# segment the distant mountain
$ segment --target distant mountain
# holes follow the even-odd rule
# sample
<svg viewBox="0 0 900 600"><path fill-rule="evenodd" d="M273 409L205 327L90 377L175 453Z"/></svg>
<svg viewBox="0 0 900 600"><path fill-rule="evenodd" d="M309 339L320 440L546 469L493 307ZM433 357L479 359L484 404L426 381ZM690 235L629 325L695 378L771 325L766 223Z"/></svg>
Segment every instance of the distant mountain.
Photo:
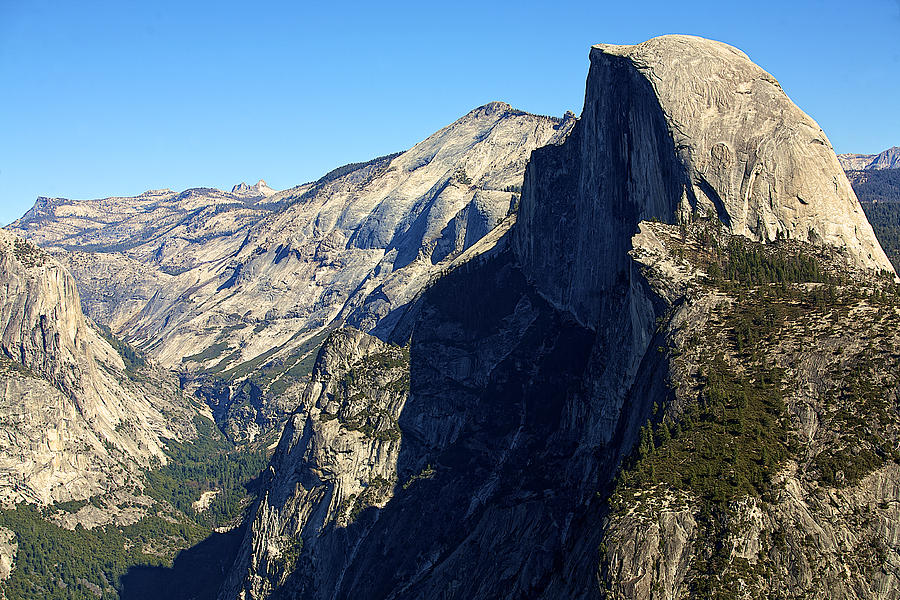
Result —
<svg viewBox="0 0 900 600"><path fill-rule="evenodd" d="M235 195L244 196L261 196L266 197L277 193L277 191L268 186L264 180L260 180L252 186L251 186L244 182L236 185L232 188L231 193Z"/></svg>
<svg viewBox="0 0 900 600"><path fill-rule="evenodd" d="M873 155L855 154L839 154L838 158L843 169L848 170L870 170L893 169L900 168L900 146L890 148L878 154Z"/></svg>
<svg viewBox="0 0 900 600"><path fill-rule="evenodd" d="M496 101L476 109L405 152L335 169L316 181L275 193L263 181L253 186L238 184L231 193L205 188L176 193L168 190L149 192L137 197L79 201L43 198L9 229L55 252L68 265L83 290L85 311L166 366L182 370L217 408L220 423L228 419L230 405L241 407L234 435L250 438L271 423L270 416L293 408L320 342L331 328L345 323L369 331L400 317L404 306L437 274L501 222L517 204L526 164L532 151L565 135L576 119L535 116Z"/></svg>

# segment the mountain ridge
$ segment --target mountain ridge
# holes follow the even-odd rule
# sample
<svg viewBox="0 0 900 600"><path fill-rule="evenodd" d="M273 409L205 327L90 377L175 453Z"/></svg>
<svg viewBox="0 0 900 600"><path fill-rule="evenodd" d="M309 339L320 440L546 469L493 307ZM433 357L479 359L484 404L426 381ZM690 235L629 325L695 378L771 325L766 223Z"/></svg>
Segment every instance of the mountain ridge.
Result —
<svg viewBox="0 0 900 600"><path fill-rule="evenodd" d="M233 381L236 372L243 378L265 366L268 374L248 385L251 408L233 433L251 437L271 423L269 415L286 409L264 398L270 385L294 387L299 366L310 362L315 343L332 325L343 321L368 331L401 315L395 310L410 300L433 274L484 236L508 214L518 195L530 150L562 135L574 122L572 114L562 118L533 116L496 101L472 110L407 151L337 168L315 181L263 197L241 197L211 189L116 200L44 202L9 227L47 248L58 248L83 289L87 310L162 364L199 378L197 385L224 418L243 389Z"/></svg>
<svg viewBox="0 0 900 600"><path fill-rule="evenodd" d="M870 155L849 153L845 154L839 154L838 158L843 169L848 170L870 170L893 169L900 168L900 146L895 146L879 153Z"/></svg>

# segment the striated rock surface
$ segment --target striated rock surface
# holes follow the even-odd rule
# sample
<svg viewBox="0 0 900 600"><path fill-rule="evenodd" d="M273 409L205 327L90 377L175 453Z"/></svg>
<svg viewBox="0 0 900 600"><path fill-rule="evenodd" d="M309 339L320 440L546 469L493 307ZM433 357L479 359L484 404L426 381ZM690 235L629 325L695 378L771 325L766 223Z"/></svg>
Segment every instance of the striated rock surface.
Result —
<svg viewBox="0 0 900 600"><path fill-rule="evenodd" d="M304 577L328 590L339 584L341 572L325 561L316 560L318 555L329 557L348 542L342 528L363 526L358 518L365 509L383 506L392 496L398 481L397 462L400 449L399 417L409 393L409 349L386 344L357 330L345 329L332 334L323 346L300 407L288 422L272 464L267 490L259 502L235 568L225 586L232 589L244 589L253 597L265 597L299 568L302 552Z"/></svg>
<svg viewBox="0 0 900 600"><path fill-rule="evenodd" d="M564 145L537 151L527 177L532 202L523 201L515 244L524 269L556 304L569 308L586 323L593 323L600 307L595 294L614 285L629 262L624 258L637 221L653 217L666 221L690 218L690 214L714 214L734 233L765 242L783 237L848 248L858 264L867 268L892 270L822 130L789 100L775 79L753 63L739 50L718 42L678 35L656 38L635 46L593 46L582 120ZM551 235L531 236L532 222L541 219L556 219ZM579 256L590 256L591 260L570 260L563 248Z"/></svg>
<svg viewBox="0 0 900 600"><path fill-rule="evenodd" d="M900 168L900 147L892 147L878 154L873 155L857 154L839 154L838 158L841 165L844 170L875 170Z"/></svg>
<svg viewBox="0 0 900 600"><path fill-rule="evenodd" d="M0 378L2 422L0 426L0 501L5 507L23 501L41 504L85 498L133 482L137 470L165 460L162 437L180 439L192 433L191 419L196 411L182 399L177 381L148 367L139 379L114 348L83 316L76 283L66 269L46 252L6 231L0 232Z"/></svg>
<svg viewBox="0 0 900 600"><path fill-rule="evenodd" d="M84 289L85 307L89 314L165 365L185 371L213 404L220 422L233 421L232 434L250 439L295 406L318 346L334 325L345 324L384 335L426 283L495 227L518 201L525 166L533 149L565 136L575 119L533 116L496 101L475 110L403 153L342 167L314 182L273 194L257 194L238 185L232 193L203 189L182 192L149 192L137 198L78 201L41 199L30 212L10 227L47 248L67 251L60 255Z"/></svg>
<svg viewBox="0 0 900 600"><path fill-rule="evenodd" d="M869 339L865 325L891 286L870 271L890 268L821 130L789 101L773 79L730 46L686 36L664 36L636 46L593 48L583 115L567 135L532 153L517 214L458 259L393 319L382 319L375 332L408 351L409 395L391 395L380 383L346 396L335 391L360 379L341 375L377 342L353 332L338 333L319 355L316 377L278 447L263 497L252 511L252 526L219 598L708 598L729 592L770 598L798 584L811 595L841 598L894 597L898 539L892 523L897 425L894 367L878 368L874 377L884 385L862 397L835 372L827 382L811 375L825 354L850 373ZM862 549L866 538L885 560L851 562L839 584L835 548ZM371 405L383 411L362 436L347 431L341 419ZM846 336L826 350L815 350L819 322L830 323L829 335ZM796 549L811 534L829 557L820 563ZM752 397L752 422L703 411L721 408L726 415ZM806 499L816 489L848 504L838 511ZM876 407L880 416L846 429L846 415ZM719 374L755 395L708 389ZM777 280L740 282L748 263ZM872 521L850 522L872 499L880 503ZM378 430L395 419L397 440L376 440ZM778 302L760 307L772 281L780 281ZM757 344L782 341L769 365ZM774 328L761 340L748 333L756 322ZM882 340L872 365L891 355L891 344ZM381 371L392 382L403 366L393 363ZM681 451L693 453L676 463L655 462ZM350 491L360 512L340 510ZM681 473L679 465L695 465L698 473ZM791 309L804 324L791 329ZM379 381L376 368L363 381Z"/></svg>

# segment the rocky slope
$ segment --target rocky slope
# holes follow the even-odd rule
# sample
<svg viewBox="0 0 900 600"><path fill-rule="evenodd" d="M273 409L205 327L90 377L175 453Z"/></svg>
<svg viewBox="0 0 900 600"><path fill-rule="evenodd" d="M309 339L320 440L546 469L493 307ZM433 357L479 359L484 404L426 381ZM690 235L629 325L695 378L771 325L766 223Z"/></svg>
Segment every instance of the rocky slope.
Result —
<svg viewBox="0 0 900 600"><path fill-rule="evenodd" d="M565 135L575 119L532 116L500 102L477 108L406 152L338 169L315 182L273 194L266 185L236 186L231 194L214 190L149 192L137 198L76 201L43 199L11 228L47 248L72 251L60 255L83 287L86 311L162 363L201 376L202 390L216 408L220 422L234 416L233 435L250 437L271 422L271 415L294 407L318 345L333 325L345 323L368 331L391 327L399 312L437 272L494 228L517 202L526 163L532 150Z"/></svg>
<svg viewBox="0 0 900 600"><path fill-rule="evenodd" d="M900 147L892 147L878 154L873 155L855 154L839 154L838 158L843 169L848 170L875 170L900 168Z"/></svg>
<svg viewBox="0 0 900 600"><path fill-rule="evenodd" d="M532 153L517 215L470 250L398 316L375 329L392 346L357 332L334 333L318 357L314 378L281 441L240 553L219 598L502 598L765 597L794 590L827 597L896 597L897 415L893 369L878 361L891 353L888 341L855 385L877 381L877 389L856 389L839 369L853 369L871 334L864 326L891 293L890 267L822 131L787 98L774 79L728 45L686 36L663 36L633 47L593 47L583 115L567 136ZM753 399L746 445L728 446L731 412ZM795 328L784 305L807 304L806 296L821 298L822 311L805 311ZM784 291L778 308L758 307L771 281ZM652 462L670 454L700 469L694 478L669 464ZM825 354L837 371L822 380L814 375ZM840 568L839 555L849 548L861 557ZM845 426L856 410L879 418ZM879 550L875 561L864 558L865 543ZM751 313L735 323L728 308ZM833 336L834 344L817 345L820 335Z"/></svg>
<svg viewBox="0 0 900 600"><path fill-rule="evenodd" d="M667 357L670 392L648 416L637 450L625 464L610 499L601 549L600 575L608 598L766 597L895 598L900 594L900 564L897 541L899 423L896 370L900 297L891 279L874 280L847 266L847 254L784 242L762 249L725 234L716 222L680 227L643 222L632 253L650 284L670 300L670 318L660 325L666 341L657 349Z"/></svg>
<svg viewBox="0 0 900 600"><path fill-rule="evenodd" d="M136 473L157 461L166 462L163 438L181 439L192 434L195 409L183 400L176 380L148 367L139 374L136 364L126 362L117 351L83 315L75 281L62 265L38 247L5 231L0 231L0 370L0 384L3 388L0 430L0 502L6 507L21 502L44 504L85 498L136 482Z"/></svg>

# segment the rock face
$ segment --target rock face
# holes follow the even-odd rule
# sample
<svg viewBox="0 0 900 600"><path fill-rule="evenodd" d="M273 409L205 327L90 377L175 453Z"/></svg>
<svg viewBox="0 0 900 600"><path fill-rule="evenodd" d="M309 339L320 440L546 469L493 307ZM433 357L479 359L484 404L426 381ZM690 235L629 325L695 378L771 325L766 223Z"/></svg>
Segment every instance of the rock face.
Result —
<svg viewBox="0 0 900 600"><path fill-rule="evenodd" d="M132 482L137 469L149 466L153 460L165 461L162 437L179 439L190 433L193 409L181 400L176 381L149 370L141 382L132 378L122 357L83 316L76 283L66 269L46 252L8 232L0 231L0 368L3 422L0 426L0 501L5 506L24 501L41 504L85 498Z"/></svg>
<svg viewBox="0 0 900 600"><path fill-rule="evenodd" d="M788 551L766 563L754 538L727 518L698 509L715 500L705 490L659 482L653 495L635 475L620 485L613 477L634 446L648 453L647 426L682 416L696 402L702 373L674 360L678 331L711 326L719 337L712 346L742 357L729 340L736 334L712 317L722 295L703 287L707 274L685 256L720 256L728 244L705 248L699 240L728 239L735 233L759 252L780 252L787 243L830 256L832 272L848 272L859 282L872 282L871 271L890 268L821 130L789 101L773 78L732 47L687 36L667 36L629 47L598 46L592 49L584 112L569 134L531 154L517 215L449 265L450 269L393 318L381 320L374 333L408 351L409 392L393 386L403 366L395 361L362 377L346 375L386 347L353 331L335 334L319 356L315 375L276 452L266 489L220 598L500 598L701 597L710 577L733 575L732 566L765 562L779 581L762 590L785 591L795 570L817 570ZM806 532L829 527L828 548L840 548L844 523L821 505L803 526L790 525L797 497L790 469L773 484L791 508L757 517L757 495L740 496L732 511L773 535L799 539ZM841 439L833 420L802 458L834 469L826 445L853 446L861 456L888 452L857 430ZM864 487L845 512L854 514L871 498L893 498L895 465L887 459L860 469ZM861 537L871 534L894 565L898 557L890 503ZM809 592L840 597L863 597L860 593L799 574ZM796 428L814 434L805 403L789 404ZM723 547L715 536L723 530L736 540L734 554L708 556L706 549ZM661 497L633 515L613 500ZM892 598L893 579L879 576L868 590ZM827 496L838 484L810 466L800 477L818 477ZM783 351L782 364L816 364L814 357ZM797 330L791 349L809 349L809 332ZM872 577L870 564L853 563L851 578ZM786 453L755 459L762 464L790 465ZM731 591L765 580L741 574ZM895 440L896 418L882 427L886 439ZM807 391L810 379L794 381L798 398ZM647 219L682 224L652 228ZM800 259L801 272L819 272ZM773 448L788 453L780 437ZM861 333L848 349L866 341ZM768 427L789 418L778 414ZM682 239L680 250L666 240Z"/></svg>
<svg viewBox="0 0 900 600"><path fill-rule="evenodd" d="M0 528L0 582L7 580L15 566L15 560L18 548L18 544L15 540L15 533L5 528Z"/></svg>
<svg viewBox="0 0 900 600"><path fill-rule="evenodd" d="M427 282L502 221L518 201L526 163L533 149L564 136L575 121L526 114L500 102L476 109L405 152L337 169L315 182L273 194L259 192L264 186L236 187L231 194L208 189L147 193L137 198L76 201L43 199L11 228L47 248L69 251L61 255L83 288L86 311L162 363L198 376L221 421L228 420L232 404L245 407L232 433L251 437L285 406L294 409L300 390L297 376L314 357L314 351L333 325L345 323L366 331L391 329L406 305Z"/></svg>
<svg viewBox="0 0 900 600"><path fill-rule="evenodd" d="M251 186L243 182L234 186L231 191L232 194L238 196L261 196L266 197L277 193L277 191L269 187L264 180L259 180L257 183Z"/></svg>
<svg viewBox="0 0 900 600"><path fill-rule="evenodd" d="M734 233L765 242L784 237L847 248L858 264L868 268L892 270L821 128L790 101L775 79L738 50L724 44L688 36L662 36L635 46L593 46L582 122L564 146L537 151L527 177L533 202L523 202L515 244L525 270L554 302L570 309L587 323L596 321L596 293L613 285L629 262L624 257L637 221L653 217L668 221L694 214L714 214ZM530 236L533 220L558 221L550 236ZM562 248L594 260L569 260ZM598 267L613 262L612 268Z"/></svg>
<svg viewBox="0 0 900 600"><path fill-rule="evenodd" d="M257 597L266 596L296 570L301 551L328 555L341 549L347 540L338 532L330 536L318 536L316 529L326 524L339 527L349 527L364 509L386 504L398 482L397 463L400 447L399 417L409 393L409 357L407 349L389 345L356 330L346 329L333 333L324 346L300 407L289 421L280 442L267 491L261 499L242 553L238 559L241 569L235 569L226 587L241 587L245 580L251 594ZM334 587L342 574L336 569L308 575L311 580ZM282 509L287 503L298 508L299 513L285 513Z"/></svg>
<svg viewBox="0 0 900 600"><path fill-rule="evenodd" d="M841 154L837 156L841 165L844 170L875 170L900 168L900 147L892 147L878 154L873 155L855 154Z"/></svg>
<svg viewBox="0 0 900 600"><path fill-rule="evenodd" d="M592 50L592 65L609 64L636 71L653 88L679 156L686 169L685 200L693 207L714 211L733 233L766 242L779 236L848 248L860 266L891 269L821 128L790 101L775 79L750 61L745 54L726 44L685 36L663 36L635 46L596 45Z"/></svg>

